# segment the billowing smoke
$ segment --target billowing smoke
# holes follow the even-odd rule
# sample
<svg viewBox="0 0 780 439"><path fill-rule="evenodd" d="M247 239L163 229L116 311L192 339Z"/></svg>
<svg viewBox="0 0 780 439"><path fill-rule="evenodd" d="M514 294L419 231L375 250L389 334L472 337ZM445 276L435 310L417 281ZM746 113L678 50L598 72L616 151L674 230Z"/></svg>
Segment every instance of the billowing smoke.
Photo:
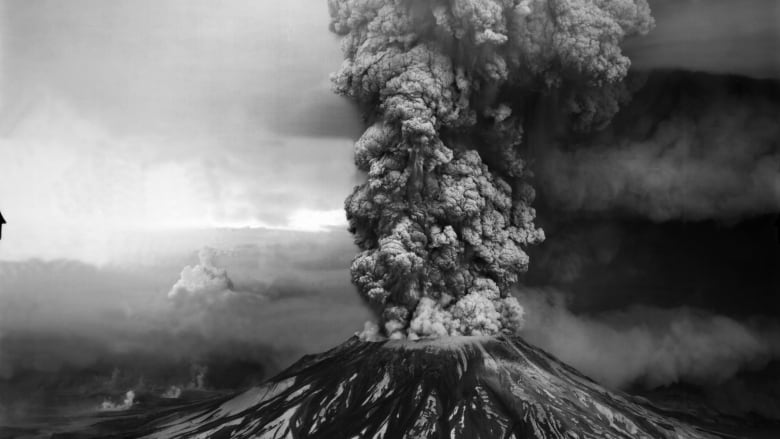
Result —
<svg viewBox="0 0 780 439"><path fill-rule="evenodd" d="M702 74L662 72L651 74L643 88L634 94L631 104L625 107L608 128L585 138L571 138L538 152L535 170L544 200L557 210L579 213L621 214L658 221L719 219L730 220L780 211L780 125L777 120L780 109L780 86L773 82Z"/></svg>
<svg viewBox="0 0 780 439"><path fill-rule="evenodd" d="M122 411L130 409L134 405L135 401L135 393L133 390L129 390L125 395L123 401L116 403L110 400L105 400L101 403L100 410L103 411Z"/></svg>
<svg viewBox="0 0 780 439"><path fill-rule="evenodd" d="M183 300L182 297L200 297L206 300L212 300L213 296L220 294L224 294L232 290L233 284L227 273L226 269L218 267L215 260L217 255L215 248L205 247L198 252L199 264L192 266L185 266L182 271L179 279L173 286L167 296L174 300Z"/></svg>
<svg viewBox="0 0 780 439"><path fill-rule="evenodd" d="M627 36L646 33L654 24L645 0L564 1L560 0L490 0L418 1L330 0L331 30L342 36L345 62L332 78L337 92L356 100L365 110L368 128L356 144L355 163L368 177L346 200L347 217L361 252L352 263L352 279L362 296L380 312L383 331L392 337L499 333L519 329L524 312L508 290L530 263L524 247L543 241L544 233L534 225L534 190L524 181L531 176L519 152L527 143L544 141L525 127L536 125L545 101L556 102L552 110L574 130L584 131L605 125L626 99L629 89L622 83L630 64L618 45Z"/></svg>
<svg viewBox="0 0 780 439"><path fill-rule="evenodd" d="M624 310L603 312L593 315L583 315L572 312L567 305L567 296L559 290L523 288L518 297L530 313L522 333L525 338L550 352L592 378L609 386L624 388L631 385L653 388L681 382L705 385L723 383L736 376L738 372L762 368L770 361L780 358L780 328L757 320L740 322L728 317L686 307L665 309L651 306L637 305Z"/></svg>

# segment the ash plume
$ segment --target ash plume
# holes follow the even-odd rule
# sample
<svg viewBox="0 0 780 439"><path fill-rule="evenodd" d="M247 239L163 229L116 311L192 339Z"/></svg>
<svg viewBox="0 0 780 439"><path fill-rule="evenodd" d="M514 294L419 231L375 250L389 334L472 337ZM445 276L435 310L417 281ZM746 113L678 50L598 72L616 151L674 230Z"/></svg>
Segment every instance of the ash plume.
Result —
<svg viewBox="0 0 780 439"><path fill-rule="evenodd" d="M570 137L564 142L556 142L538 153L535 169L541 196L553 208L562 212L639 217L653 221L686 220L734 220L780 211L780 125L776 122L780 109L780 86L774 81L686 72L660 72L651 74L641 90L637 91L608 128L587 137Z"/></svg>
<svg viewBox="0 0 780 439"><path fill-rule="evenodd" d="M391 337L486 334L517 330L522 324L522 308L508 291L530 264L524 248L542 241L545 234L534 225L534 190L525 181L531 176L519 151L528 144L528 126L534 123L541 102L553 101L552 110L574 130L583 131L603 126L625 101L629 91L623 82L630 64L618 46L625 37L646 33L654 24L645 0L594 1L522 0L389 1L330 0L331 30L343 38L344 64L332 78L336 91L360 103L369 126L356 144L355 163L367 176L367 181L356 187L345 203L350 228L361 251L352 263L352 278L361 295L379 311L383 333Z"/></svg>
<svg viewBox="0 0 780 439"><path fill-rule="evenodd" d="M555 355L597 381L612 388L624 388L638 386L650 389L682 382L697 385L711 386L726 383L740 372L758 370L780 357L780 327L757 318L739 321L727 316L688 307L666 308L644 305L637 305L624 309L591 314L577 314L569 309L566 293L551 288L521 288L518 294L521 302L530 312L522 334L525 338Z"/></svg>

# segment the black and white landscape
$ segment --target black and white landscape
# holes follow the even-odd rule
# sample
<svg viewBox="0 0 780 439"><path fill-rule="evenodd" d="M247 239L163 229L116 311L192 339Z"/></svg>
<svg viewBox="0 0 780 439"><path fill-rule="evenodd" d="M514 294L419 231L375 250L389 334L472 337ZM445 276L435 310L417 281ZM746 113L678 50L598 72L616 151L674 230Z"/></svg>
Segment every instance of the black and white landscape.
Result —
<svg viewBox="0 0 780 439"><path fill-rule="evenodd" d="M374 437L557 438L775 438L780 433L780 5L774 0L298 0L282 2L239 0L30 0L0 2L0 209L4 222L0 243L0 438Z"/></svg>

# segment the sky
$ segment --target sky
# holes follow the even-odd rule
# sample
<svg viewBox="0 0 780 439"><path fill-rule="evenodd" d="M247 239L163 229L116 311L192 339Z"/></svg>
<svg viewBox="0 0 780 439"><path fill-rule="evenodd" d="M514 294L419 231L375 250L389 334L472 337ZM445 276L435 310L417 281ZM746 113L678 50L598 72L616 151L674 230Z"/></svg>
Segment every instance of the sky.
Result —
<svg viewBox="0 0 780 439"><path fill-rule="evenodd" d="M359 178L351 165L352 141L359 131L359 118L348 102L330 92L328 74L337 69L341 58L337 38L328 32L327 3L302 0L286 2L256 1L116 1L78 0L70 2L37 0L2 3L2 79L0 87L0 208L8 222L0 250L0 260L68 258L103 264L127 257L127 244L144 238L149 230L219 227L268 227L310 231L345 224L342 201Z"/></svg>
<svg viewBox="0 0 780 439"><path fill-rule="evenodd" d="M724 74L737 74L759 78L780 78L780 32L777 25L780 20L780 7L775 0L744 0L738 3L728 0L654 0L650 2L657 26L645 37L627 41L623 49L632 62L632 66L638 69L655 68L696 70Z"/></svg>
<svg viewBox="0 0 780 439"><path fill-rule="evenodd" d="M84 370L98 370L95 388L117 368L129 383L177 367L173 384L185 385L190 369L215 359L211 369L247 363L256 371L277 370L305 353L323 350L347 338L371 316L350 286L348 267L355 250L346 228L343 200L360 178L352 163L353 142L360 131L360 117L350 103L330 92L329 74L341 64L339 40L329 32L327 3L307 0L287 1L79 0L71 1L0 1L0 209L7 220L0 243L0 425L26 409L31 394L48 401L46 390L84 377ZM214 263L227 267L233 289L216 291L207 282L192 285L189 297L168 297L187 267L199 267L198 253L209 246Z"/></svg>

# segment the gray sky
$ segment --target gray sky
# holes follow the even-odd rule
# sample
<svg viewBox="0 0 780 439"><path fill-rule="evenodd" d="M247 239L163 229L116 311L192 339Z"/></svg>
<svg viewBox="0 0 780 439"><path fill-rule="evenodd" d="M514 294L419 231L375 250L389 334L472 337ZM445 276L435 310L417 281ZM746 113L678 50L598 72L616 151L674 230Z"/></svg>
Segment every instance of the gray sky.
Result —
<svg viewBox="0 0 780 439"><path fill-rule="evenodd" d="M319 0L68 0L0 1L0 209L7 220L0 243L0 379L13 376L16 360L58 364L58 353L32 341L22 357L9 355L8 337L24 333L75 334L121 349L128 343L143 347L151 330L175 334L201 334L216 345L226 339L284 346L292 355L324 349L350 336L371 315L351 288L348 267L355 250L346 229L343 201L359 178L352 161L353 141L362 129L356 109L330 91L329 74L338 69L342 58L337 37L328 31L327 2ZM197 263L197 250L205 245L219 249L220 261L235 283L237 301L180 303L168 299L168 293L185 266ZM63 353L83 365L90 355L78 349Z"/></svg>
<svg viewBox="0 0 780 439"><path fill-rule="evenodd" d="M633 67L639 69L681 69L719 74L736 74L760 78L780 78L780 3L776 0L649 0L656 26L646 37L629 39L623 46L623 51L631 60Z"/></svg>
<svg viewBox="0 0 780 439"><path fill-rule="evenodd" d="M330 92L328 74L338 68L341 57L337 38L328 32L327 3L313 0L277 1L135 0L74 0L70 1L33 0L21 2L2 1L2 81L0 87L0 208L8 221L0 250L0 259L70 258L99 263L111 261L123 250L122 242L146 229L228 226L268 226L299 229L318 229L328 224L343 224L342 202L358 179L352 164L352 139L360 131L358 115L348 103Z"/></svg>

